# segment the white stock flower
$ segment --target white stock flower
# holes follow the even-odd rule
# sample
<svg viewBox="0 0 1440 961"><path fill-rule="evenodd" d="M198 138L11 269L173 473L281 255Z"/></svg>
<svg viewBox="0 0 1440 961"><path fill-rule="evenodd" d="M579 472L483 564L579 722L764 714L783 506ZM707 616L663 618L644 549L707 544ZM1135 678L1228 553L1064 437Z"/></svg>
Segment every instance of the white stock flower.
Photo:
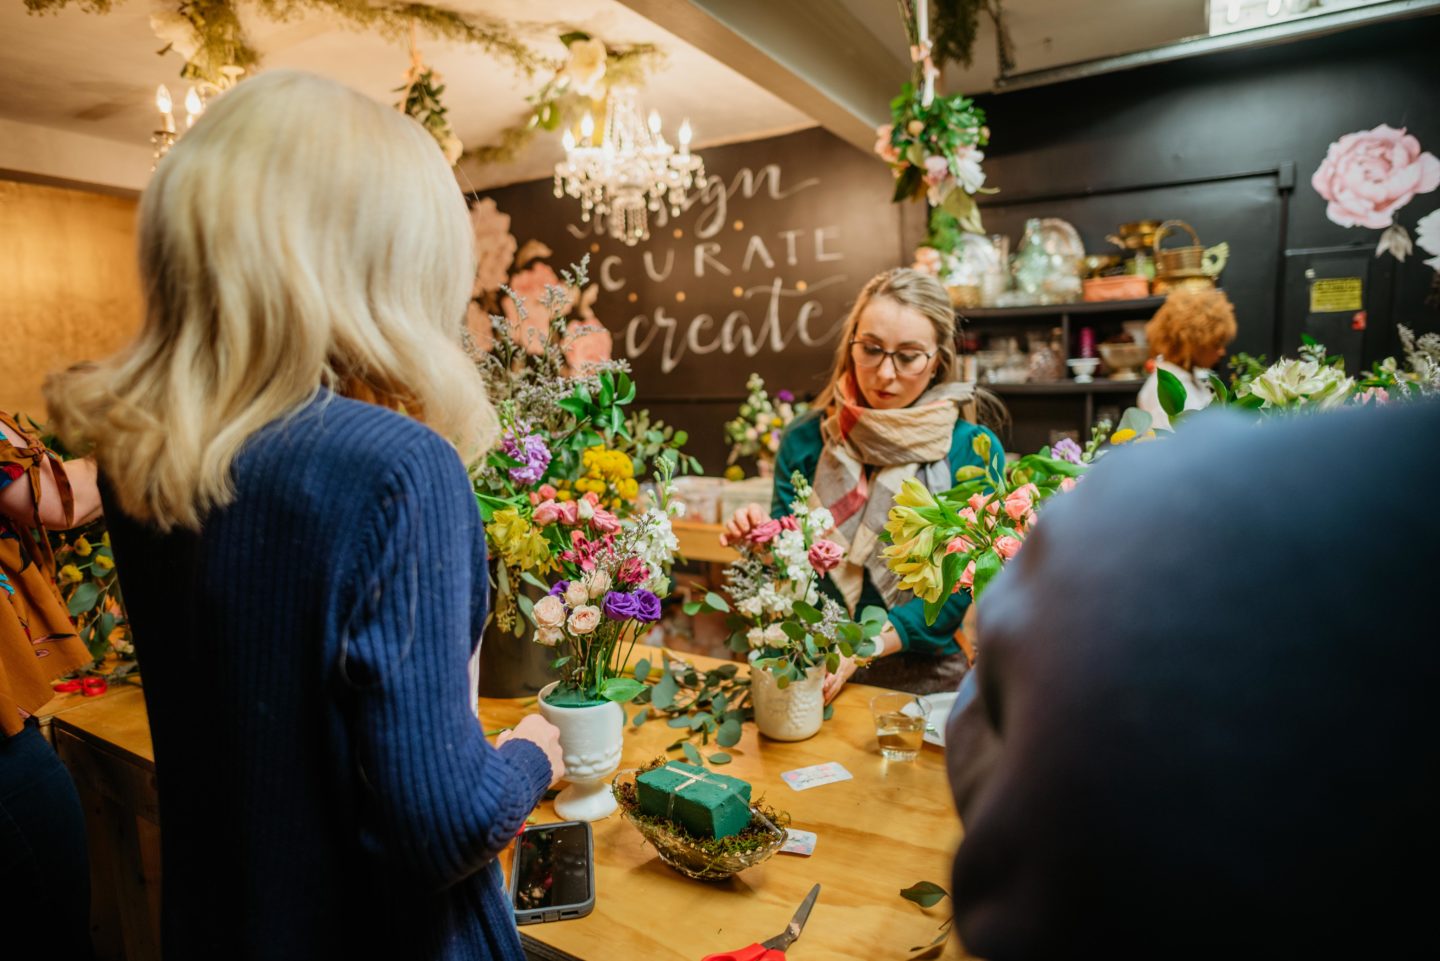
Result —
<svg viewBox="0 0 1440 961"><path fill-rule="evenodd" d="M1426 252L1435 255L1429 260L1424 261L1425 264L1440 273L1440 207L1418 220L1414 242Z"/></svg>
<svg viewBox="0 0 1440 961"><path fill-rule="evenodd" d="M754 617L759 617L765 608L759 596L741 599L736 604L737 609L743 614Z"/></svg>

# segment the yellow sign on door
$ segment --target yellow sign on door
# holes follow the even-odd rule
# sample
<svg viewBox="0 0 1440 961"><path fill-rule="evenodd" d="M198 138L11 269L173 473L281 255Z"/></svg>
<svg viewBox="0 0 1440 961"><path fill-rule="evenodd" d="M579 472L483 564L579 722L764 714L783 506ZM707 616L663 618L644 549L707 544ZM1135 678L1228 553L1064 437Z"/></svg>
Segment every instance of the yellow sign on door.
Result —
<svg viewBox="0 0 1440 961"><path fill-rule="evenodd" d="M1358 277L1342 277L1317 279L1312 282L1310 293L1310 313L1331 313L1359 311L1363 308L1362 279Z"/></svg>

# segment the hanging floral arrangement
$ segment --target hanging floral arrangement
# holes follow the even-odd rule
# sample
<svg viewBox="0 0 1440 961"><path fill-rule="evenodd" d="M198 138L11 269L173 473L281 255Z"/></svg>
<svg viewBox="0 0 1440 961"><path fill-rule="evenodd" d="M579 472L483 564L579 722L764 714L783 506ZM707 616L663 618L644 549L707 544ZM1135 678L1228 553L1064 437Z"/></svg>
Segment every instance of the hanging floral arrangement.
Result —
<svg viewBox="0 0 1440 961"><path fill-rule="evenodd" d="M449 164L453 167L459 160L463 152L463 144L454 133L446 116L447 110L440 98L445 89L440 76L424 64L412 37L412 62L405 76L405 83L394 91L403 95L395 107L419 122L436 141Z"/></svg>
<svg viewBox="0 0 1440 961"><path fill-rule="evenodd" d="M940 57L930 36L929 7L924 1L902 0L900 5L910 43L915 76L891 103L892 124L879 127L875 152L890 165L895 176L894 203L923 198L952 216L966 232L984 231L975 195L986 192L982 148L988 145L990 133L985 124L985 112L963 95L935 96ZM974 17L957 18L951 5L940 3L941 22L970 26L965 42L948 33L937 38L945 59L960 59L967 62L974 39Z"/></svg>

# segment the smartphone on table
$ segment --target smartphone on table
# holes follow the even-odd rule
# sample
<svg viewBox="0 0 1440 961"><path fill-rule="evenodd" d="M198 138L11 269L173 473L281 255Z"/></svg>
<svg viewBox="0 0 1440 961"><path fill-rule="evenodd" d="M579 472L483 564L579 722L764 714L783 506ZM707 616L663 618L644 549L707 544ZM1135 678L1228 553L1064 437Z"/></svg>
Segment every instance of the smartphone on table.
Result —
<svg viewBox="0 0 1440 961"><path fill-rule="evenodd" d="M518 837L511 874L510 891L517 925L584 917L592 911L595 901L592 830L589 822L569 821L527 827Z"/></svg>

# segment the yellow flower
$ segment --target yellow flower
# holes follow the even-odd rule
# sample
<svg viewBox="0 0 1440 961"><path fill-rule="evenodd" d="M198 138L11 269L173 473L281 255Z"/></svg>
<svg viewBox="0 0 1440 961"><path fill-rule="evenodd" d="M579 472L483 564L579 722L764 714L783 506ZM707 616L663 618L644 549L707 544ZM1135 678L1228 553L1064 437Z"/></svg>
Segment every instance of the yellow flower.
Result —
<svg viewBox="0 0 1440 961"><path fill-rule="evenodd" d="M780 417L776 416L771 418L771 426L775 428L779 428L783 426L783 421Z"/></svg>
<svg viewBox="0 0 1440 961"><path fill-rule="evenodd" d="M1111 435L1110 442L1115 445L1122 445L1132 440L1137 436L1135 430L1128 428L1122 428Z"/></svg>
<svg viewBox="0 0 1440 961"><path fill-rule="evenodd" d="M545 573L552 565L551 553L544 539L534 527L513 508L506 508L495 513L486 528L495 550L506 565L514 568Z"/></svg>
<svg viewBox="0 0 1440 961"><path fill-rule="evenodd" d="M738 465L732 465L725 470L724 475L725 479L732 481L744 480L744 470Z"/></svg>
<svg viewBox="0 0 1440 961"><path fill-rule="evenodd" d="M921 531L931 527L929 523L919 516L913 508L896 506L890 510L885 528L890 535L893 545L900 545L915 539Z"/></svg>
<svg viewBox="0 0 1440 961"><path fill-rule="evenodd" d="M901 577L899 587L903 590L909 590L930 603L938 600L941 596L943 584L943 574L939 566L932 563L927 559L918 559L910 561L890 563L891 569Z"/></svg>
<svg viewBox="0 0 1440 961"><path fill-rule="evenodd" d="M75 542L74 547L76 554L82 557L89 556L92 552L93 548L86 538L82 536Z"/></svg>
<svg viewBox="0 0 1440 961"><path fill-rule="evenodd" d="M114 560L106 555L100 554L95 557L94 566L104 571L108 571L114 568Z"/></svg>
<svg viewBox="0 0 1440 961"><path fill-rule="evenodd" d="M573 496L572 492L567 489L557 490L556 499L561 502L566 502L571 500Z"/></svg>
<svg viewBox="0 0 1440 961"><path fill-rule="evenodd" d="M905 480L900 491L896 495L894 503L898 506L912 508L935 508L937 504L933 496L927 488L913 477Z"/></svg>
<svg viewBox="0 0 1440 961"><path fill-rule="evenodd" d="M81 573L76 565L68 564L62 567L58 573L61 582L66 583L79 583L83 578Z"/></svg>
<svg viewBox="0 0 1440 961"><path fill-rule="evenodd" d="M102 546L109 547L111 543L110 538L107 530L102 536Z"/></svg>
<svg viewBox="0 0 1440 961"><path fill-rule="evenodd" d="M638 495L638 482L632 477L621 482L618 486L621 496L627 500L634 500Z"/></svg>

